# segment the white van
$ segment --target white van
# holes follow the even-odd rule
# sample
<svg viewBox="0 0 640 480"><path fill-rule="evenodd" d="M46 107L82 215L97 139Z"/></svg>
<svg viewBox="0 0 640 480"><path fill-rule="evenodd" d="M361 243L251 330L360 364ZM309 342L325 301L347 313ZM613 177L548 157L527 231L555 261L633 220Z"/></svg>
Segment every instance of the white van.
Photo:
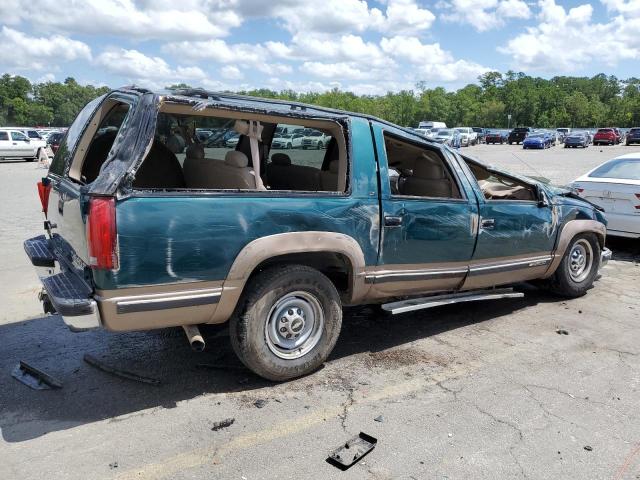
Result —
<svg viewBox="0 0 640 480"><path fill-rule="evenodd" d="M418 127L420 129L428 129L433 130L431 129L447 128L446 123L442 122L432 121L420 121Z"/></svg>

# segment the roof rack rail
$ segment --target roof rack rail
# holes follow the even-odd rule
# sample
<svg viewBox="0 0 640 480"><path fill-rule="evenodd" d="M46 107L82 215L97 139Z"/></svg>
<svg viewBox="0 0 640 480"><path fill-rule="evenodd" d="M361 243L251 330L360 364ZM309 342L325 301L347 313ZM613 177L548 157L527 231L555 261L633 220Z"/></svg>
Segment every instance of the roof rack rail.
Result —
<svg viewBox="0 0 640 480"><path fill-rule="evenodd" d="M184 88L180 89L171 90L173 94L186 96L197 97L203 99L220 100L219 96L218 96L212 92L206 90L202 88Z"/></svg>

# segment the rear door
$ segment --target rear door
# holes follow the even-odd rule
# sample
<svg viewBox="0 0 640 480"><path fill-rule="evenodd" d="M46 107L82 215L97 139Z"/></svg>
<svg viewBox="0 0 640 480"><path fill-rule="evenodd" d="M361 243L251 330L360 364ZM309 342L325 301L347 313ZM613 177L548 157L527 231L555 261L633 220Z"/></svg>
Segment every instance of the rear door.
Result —
<svg viewBox="0 0 640 480"><path fill-rule="evenodd" d="M460 287L467 273L476 239L477 202L469 184L450 154L421 140L419 136L409 135L394 127L372 123L379 163L382 216L381 245L377 266L367 273L367 281L374 284L372 289L381 297L435 291L454 290Z"/></svg>

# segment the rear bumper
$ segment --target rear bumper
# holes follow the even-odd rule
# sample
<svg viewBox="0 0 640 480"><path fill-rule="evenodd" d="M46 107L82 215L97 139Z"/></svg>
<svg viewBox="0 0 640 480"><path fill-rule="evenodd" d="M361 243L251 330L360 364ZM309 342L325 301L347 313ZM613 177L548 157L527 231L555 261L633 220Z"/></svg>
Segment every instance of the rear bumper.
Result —
<svg viewBox="0 0 640 480"><path fill-rule="evenodd" d="M611 260L612 256L612 251L606 247L602 249L601 256L600 268L601 268L607 265L607 263Z"/></svg>
<svg viewBox="0 0 640 480"><path fill-rule="evenodd" d="M43 294L39 295L46 313L59 313L68 327L74 331L80 331L101 327L101 319L97 303L92 297L92 288L77 272L74 268L59 260L55 255L51 240L43 235L24 241L24 247L27 255L34 266L43 285ZM52 306L56 312L52 312L47 302Z"/></svg>

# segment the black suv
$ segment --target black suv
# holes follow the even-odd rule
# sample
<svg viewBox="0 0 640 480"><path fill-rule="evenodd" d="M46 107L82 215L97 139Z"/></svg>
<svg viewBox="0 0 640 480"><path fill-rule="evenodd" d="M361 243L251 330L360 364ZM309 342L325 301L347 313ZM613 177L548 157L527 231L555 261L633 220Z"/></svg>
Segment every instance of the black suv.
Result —
<svg viewBox="0 0 640 480"><path fill-rule="evenodd" d="M524 140L532 130L530 127L515 127L510 133L508 137L508 143L511 144L515 143L518 144L522 143Z"/></svg>

